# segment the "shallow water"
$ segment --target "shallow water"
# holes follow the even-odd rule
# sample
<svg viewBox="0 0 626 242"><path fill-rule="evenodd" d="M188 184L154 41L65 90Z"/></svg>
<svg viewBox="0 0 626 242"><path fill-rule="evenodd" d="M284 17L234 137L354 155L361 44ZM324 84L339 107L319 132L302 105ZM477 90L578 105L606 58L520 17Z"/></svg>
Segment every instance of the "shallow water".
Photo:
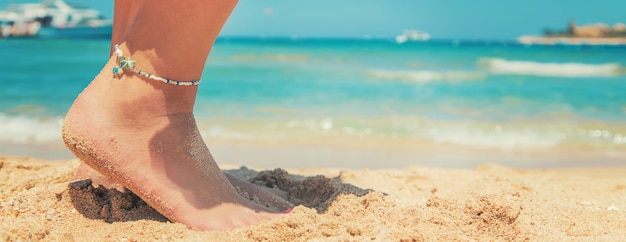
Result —
<svg viewBox="0 0 626 242"><path fill-rule="evenodd" d="M387 146L391 144L448 146L501 151L561 152L565 150L607 151L620 154L626 154L626 47L612 46L527 46L498 41L467 42L437 41L399 45L387 40L340 40L230 39L219 39L206 65L195 111L202 134L209 143L226 144L259 144L360 145L378 144ZM106 60L109 52L109 43L105 41L72 41L0 40L0 86L0 144L38 144L59 143L62 117L75 97L97 73Z"/></svg>

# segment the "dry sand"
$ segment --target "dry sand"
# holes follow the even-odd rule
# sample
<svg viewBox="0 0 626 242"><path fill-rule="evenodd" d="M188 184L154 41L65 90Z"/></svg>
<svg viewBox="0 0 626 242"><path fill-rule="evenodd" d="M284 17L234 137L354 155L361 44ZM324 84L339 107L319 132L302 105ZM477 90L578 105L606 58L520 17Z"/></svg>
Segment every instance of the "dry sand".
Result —
<svg viewBox="0 0 626 242"><path fill-rule="evenodd" d="M299 204L289 215L251 227L228 231L196 231L179 224L169 222L132 194L93 188L87 181L74 182L71 177L80 163L76 160L60 162L44 161L27 158L0 157L0 241L40 240L59 241L258 241L336 241L340 240L357 241L375 240L382 241L503 240L566 241L626 241L626 167L619 167L548 170L520 170L494 165L484 165L472 170L437 169L419 167L391 170L353 170L321 169L289 170L290 178L280 171L267 173L258 177L256 182L279 188L289 196L291 202ZM256 175L252 170L240 169L231 173L250 178ZM374 190L369 192L355 187Z"/></svg>

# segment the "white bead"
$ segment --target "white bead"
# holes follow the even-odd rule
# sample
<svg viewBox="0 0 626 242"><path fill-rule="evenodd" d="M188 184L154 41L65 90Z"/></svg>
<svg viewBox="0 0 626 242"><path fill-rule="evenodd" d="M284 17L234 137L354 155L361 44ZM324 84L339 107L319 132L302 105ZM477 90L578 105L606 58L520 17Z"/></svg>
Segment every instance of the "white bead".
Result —
<svg viewBox="0 0 626 242"><path fill-rule="evenodd" d="M115 50L116 55L120 56L120 58L123 54L123 53L119 48Z"/></svg>

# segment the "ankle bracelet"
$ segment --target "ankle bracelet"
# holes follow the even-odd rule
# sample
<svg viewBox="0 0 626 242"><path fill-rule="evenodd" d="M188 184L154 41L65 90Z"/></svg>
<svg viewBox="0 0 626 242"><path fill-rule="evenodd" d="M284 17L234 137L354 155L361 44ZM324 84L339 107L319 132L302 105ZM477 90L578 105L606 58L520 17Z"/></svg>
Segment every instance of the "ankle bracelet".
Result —
<svg viewBox="0 0 626 242"><path fill-rule="evenodd" d="M160 81L164 83L170 84L178 86L196 86L200 84L200 80L194 81L177 81L157 76L143 71L135 68L136 61L131 59L130 57L124 57L122 52L119 48L119 44L114 46L116 56L118 56L116 66L112 70L114 74L119 77L124 74L124 69L129 70L139 75L153 80Z"/></svg>

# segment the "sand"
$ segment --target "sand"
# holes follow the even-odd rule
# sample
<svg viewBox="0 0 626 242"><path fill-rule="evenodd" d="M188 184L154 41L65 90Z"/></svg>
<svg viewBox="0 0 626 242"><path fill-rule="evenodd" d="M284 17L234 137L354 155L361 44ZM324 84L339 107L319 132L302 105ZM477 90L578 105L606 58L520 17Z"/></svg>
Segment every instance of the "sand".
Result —
<svg viewBox="0 0 626 242"><path fill-rule="evenodd" d="M169 222L133 194L92 187L88 181L73 181L73 175L80 162L76 160L52 161L6 156L0 159L0 241L213 241L443 241L449 240L510 241L626 241L626 167L609 167L569 169L523 170L488 164L472 169L440 169L421 167L387 170L298 169L288 170L273 170L259 174L253 169L222 165L229 173L245 178L255 178L254 183L269 186L286 194L291 202L299 205L288 215L250 227L229 231L199 231L187 228L183 225Z"/></svg>

